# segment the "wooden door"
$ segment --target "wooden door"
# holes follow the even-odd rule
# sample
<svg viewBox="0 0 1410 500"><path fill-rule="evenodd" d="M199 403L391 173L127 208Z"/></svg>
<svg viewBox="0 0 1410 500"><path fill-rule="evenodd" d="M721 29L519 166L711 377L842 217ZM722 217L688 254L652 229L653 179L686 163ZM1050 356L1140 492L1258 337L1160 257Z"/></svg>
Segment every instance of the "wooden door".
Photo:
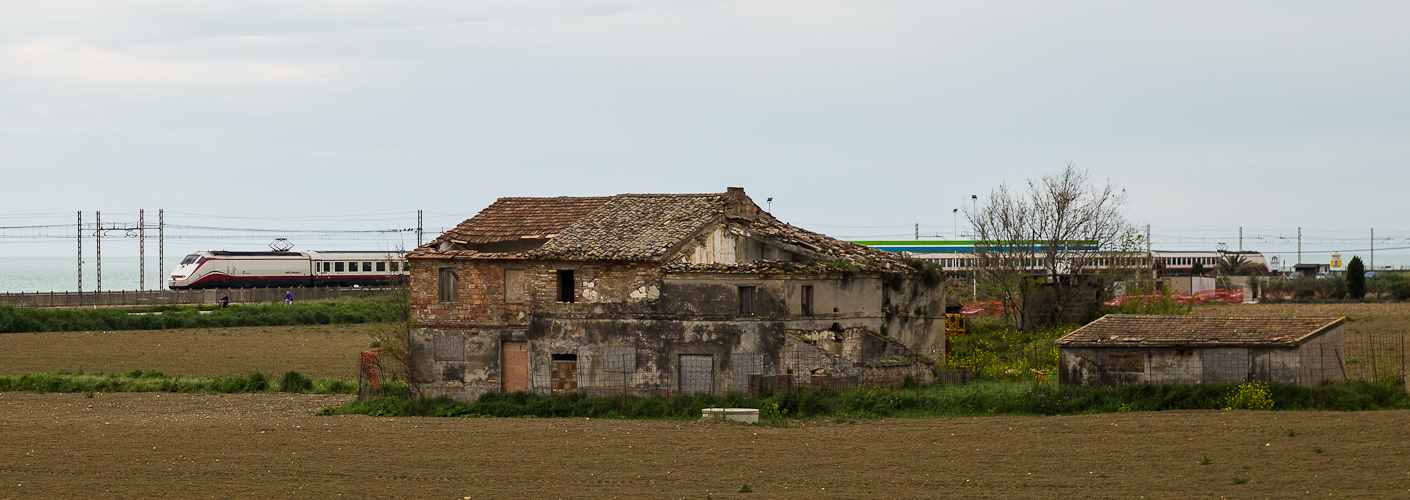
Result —
<svg viewBox="0 0 1410 500"><path fill-rule="evenodd" d="M524 391L528 390L528 374L529 370L527 342L520 341L514 342L507 341L502 343L502 390L505 392Z"/></svg>

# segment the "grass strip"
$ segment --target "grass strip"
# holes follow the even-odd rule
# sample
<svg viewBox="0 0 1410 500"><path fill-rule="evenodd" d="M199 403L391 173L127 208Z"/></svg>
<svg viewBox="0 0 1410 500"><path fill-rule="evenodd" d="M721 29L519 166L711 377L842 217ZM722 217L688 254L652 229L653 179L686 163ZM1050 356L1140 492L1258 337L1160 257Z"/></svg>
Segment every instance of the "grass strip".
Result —
<svg viewBox="0 0 1410 500"><path fill-rule="evenodd" d="M15 376L0 376L0 391L53 392L76 393L127 392L224 393L265 393L280 392L326 394L349 394L357 392L356 382L332 378L310 379L296 371L289 371L276 379L272 379L260 371L220 376L194 377L174 377L157 370L146 371L135 369L124 373L70 371L64 370L23 374Z"/></svg>
<svg viewBox="0 0 1410 500"><path fill-rule="evenodd" d="M487 393L471 404L444 398L376 398L323 409L319 415L357 414L387 416L596 418L693 420L700 418L701 409L709 407L760 408L761 420L812 419L829 418L841 421L888 418L929 418L997 415L1022 416L1062 415L1193 409L1223 409L1242 390L1240 385L1169 385L1137 384L1106 388L1074 387L1049 388L1025 382L982 381L966 386L935 385L913 389L855 389L844 391L798 387L786 392L759 396L738 394L680 394L667 397L594 397L578 394L548 396L525 393ZM1410 395L1400 386L1361 382L1323 384L1315 387L1267 384L1274 410L1354 411L1410 408Z"/></svg>
<svg viewBox="0 0 1410 500"><path fill-rule="evenodd" d="M189 328L345 324L387 322L405 318L407 305L403 294L385 297L350 300L334 300L298 303L288 306L281 304L250 304L221 309L199 306L165 306L160 308L160 314L135 314L133 309L18 309L6 304L0 304L0 333L13 333L77 331L155 330Z"/></svg>

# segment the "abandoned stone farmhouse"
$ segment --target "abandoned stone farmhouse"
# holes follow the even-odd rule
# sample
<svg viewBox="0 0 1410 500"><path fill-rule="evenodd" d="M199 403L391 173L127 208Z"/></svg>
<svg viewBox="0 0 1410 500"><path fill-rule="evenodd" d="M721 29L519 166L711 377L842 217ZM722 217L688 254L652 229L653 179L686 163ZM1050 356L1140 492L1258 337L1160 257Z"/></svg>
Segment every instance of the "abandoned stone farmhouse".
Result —
<svg viewBox="0 0 1410 500"><path fill-rule="evenodd" d="M413 374L424 393L469 400L491 391L643 393L750 391L752 379L816 385L899 385L908 375L923 383L934 379L935 360L945 353L944 290L940 273L895 254L834 239L780 222L759 207L739 187L722 194L625 194L603 197L504 198L410 254L412 315L416 324L411 351Z"/></svg>
<svg viewBox="0 0 1410 500"><path fill-rule="evenodd" d="M1249 381L1310 385L1344 379L1345 339L1345 318L1205 317L1113 314L1105 316L1055 341L1059 353L1059 383L1065 385L1102 386L1145 382L1165 384L1235 383Z"/></svg>

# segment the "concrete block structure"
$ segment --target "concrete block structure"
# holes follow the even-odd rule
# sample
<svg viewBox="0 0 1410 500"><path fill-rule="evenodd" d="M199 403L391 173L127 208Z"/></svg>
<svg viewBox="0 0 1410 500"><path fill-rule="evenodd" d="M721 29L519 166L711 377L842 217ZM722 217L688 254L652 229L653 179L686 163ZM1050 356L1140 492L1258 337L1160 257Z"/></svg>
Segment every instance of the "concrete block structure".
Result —
<svg viewBox="0 0 1410 500"><path fill-rule="evenodd" d="M1168 384L1231 383L1255 381L1309 385L1344 379L1343 361L1346 357L1345 340L1345 318L1200 317L1147 315L1107 315L1057 340L1060 385L1101 386L1144 382Z"/></svg>
<svg viewBox="0 0 1410 500"><path fill-rule="evenodd" d="M838 240L782 223L758 207L739 187L711 194L627 194L605 197L503 198L436 239L410 253L412 317L416 323L412 348L413 376L426 394L471 400L489 391L582 392L601 394L748 391L750 378L788 376L797 384L844 381L890 385L909 376L923 382L934 379L935 360L945 353L944 290L940 274L898 255Z"/></svg>

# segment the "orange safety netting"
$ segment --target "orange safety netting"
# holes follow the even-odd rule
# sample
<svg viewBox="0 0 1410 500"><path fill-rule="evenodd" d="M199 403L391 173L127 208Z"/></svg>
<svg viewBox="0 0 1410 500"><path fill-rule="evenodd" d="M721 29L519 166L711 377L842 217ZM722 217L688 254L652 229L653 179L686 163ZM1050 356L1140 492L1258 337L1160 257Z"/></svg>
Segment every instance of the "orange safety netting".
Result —
<svg viewBox="0 0 1410 500"><path fill-rule="evenodd" d="M1233 290L1229 289L1212 289L1193 293L1169 293L1169 299L1176 304L1186 305L1191 302L1198 303L1218 302L1243 303L1244 294L1242 289ZM1165 300L1166 296L1162 294L1123 294L1105 303L1106 305L1115 306L1121 306L1131 303L1155 303Z"/></svg>
<svg viewBox="0 0 1410 500"><path fill-rule="evenodd" d="M363 374L368 380L373 390L380 391L381 387L377 371L376 361L386 349L374 349L360 352L360 368Z"/></svg>
<svg viewBox="0 0 1410 500"><path fill-rule="evenodd" d="M1182 305L1187 305L1192 301L1196 303L1218 302L1243 303L1244 294L1242 289L1233 290L1229 289L1211 289L1192 294L1186 293L1173 293L1169 295L1172 302ZM990 301L986 302L965 302L960 310L960 314L973 316L978 315L995 316L1004 314L1005 307L1003 301ZM1124 294L1104 303L1110 306L1122 306L1128 303L1156 303L1165 299L1164 294ZM1274 292L1268 296L1277 296ZM1011 306L1011 310L1017 309Z"/></svg>

